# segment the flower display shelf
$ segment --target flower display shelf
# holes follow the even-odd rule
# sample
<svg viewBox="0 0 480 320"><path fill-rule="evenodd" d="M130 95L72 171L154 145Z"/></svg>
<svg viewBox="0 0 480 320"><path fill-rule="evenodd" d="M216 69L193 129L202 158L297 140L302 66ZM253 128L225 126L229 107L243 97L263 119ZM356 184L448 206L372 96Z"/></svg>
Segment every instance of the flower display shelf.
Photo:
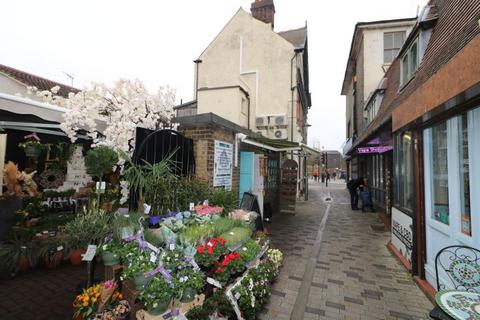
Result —
<svg viewBox="0 0 480 320"><path fill-rule="evenodd" d="M227 287L225 293L232 306L233 307L238 320L244 320L237 302L237 299L233 296L232 292L235 287L239 285L246 276L248 274L249 270L257 266L262 258L269 248L270 240L267 240L258 255L252 261L247 264L247 268L241 276L237 278L234 282Z"/></svg>

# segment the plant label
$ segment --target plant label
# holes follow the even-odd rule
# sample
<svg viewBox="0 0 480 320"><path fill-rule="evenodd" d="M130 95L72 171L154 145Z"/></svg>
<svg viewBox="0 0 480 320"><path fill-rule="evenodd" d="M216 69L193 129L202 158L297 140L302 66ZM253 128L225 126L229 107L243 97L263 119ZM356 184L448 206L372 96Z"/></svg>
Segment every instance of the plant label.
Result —
<svg viewBox="0 0 480 320"><path fill-rule="evenodd" d="M192 258L190 261L190 263L193 267L194 271L199 271L200 269L200 268L194 259Z"/></svg>
<svg viewBox="0 0 480 320"><path fill-rule="evenodd" d="M155 253L153 252L151 252L150 257L150 261L153 263L155 263L157 259L157 257Z"/></svg>
<svg viewBox="0 0 480 320"><path fill-rule="evenodd" d="M88 245L86 253L83 256L82 261L92 261L96 253L97 246L95 245Z"/></svg>
<svg viewBox="0 0 480 320"><path fill-rule="evenodd" d="M204 200L203 204L204 206L208 206L209 204L209 202L207 198L206 200Z"/></svg>
<svg viewBox="0 0 480 320"><path fill-rule="evenodd" d="M145 203L144 206L144 212L145 214L149 214L151 209L151 206Z"/></svg>
<svg viewBox="0 0 480 320"><path fill-rule="evenodd" d="M194 202L190 202L189 206L189 210L192 211L194 210L195 204Z"/></svg>
<svg viewBox="0 0 480 320"><path fill-rule="evenodd" d="M169 248L171 251L175 250L175 243L170 243Z"/></svg>
<svg viewBox="0 0 480 320"><path fill-rule="evenodd" d="M218 288L222 288L222 285L216 280L210 277L207 277L207 283L208 283Z"/></svg>
<svg viewBox="0 0 480 320"><path fill-rule="evenodd" d="M58 246L57 249L57 251L59 251L63 250L63 246Z"/></svg>

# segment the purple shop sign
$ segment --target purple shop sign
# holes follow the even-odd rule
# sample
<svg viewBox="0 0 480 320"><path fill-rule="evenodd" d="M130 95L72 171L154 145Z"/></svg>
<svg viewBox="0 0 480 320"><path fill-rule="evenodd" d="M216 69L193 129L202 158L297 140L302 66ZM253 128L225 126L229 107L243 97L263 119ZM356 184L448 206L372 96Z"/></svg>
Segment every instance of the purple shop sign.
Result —
<svg viewBox="0 0 480 320"><path fill-rule="evenodd" d="M359 147L357 148L357 152L360 154L381 153L382 153L393 150L393 146L376 146L374 147Z"/></svg>

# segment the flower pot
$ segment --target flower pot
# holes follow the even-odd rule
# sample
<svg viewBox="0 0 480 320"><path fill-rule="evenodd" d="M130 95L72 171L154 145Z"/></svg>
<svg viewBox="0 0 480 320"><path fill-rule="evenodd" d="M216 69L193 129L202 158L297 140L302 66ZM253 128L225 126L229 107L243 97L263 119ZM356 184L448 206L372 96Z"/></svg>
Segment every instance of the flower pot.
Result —
<svg viewBox="0 0 480 320"><path fill-rule="evenodd" d="M44 262L47 269L54 269L58 267L61 263L63 258L63 251L58 251L54 253L52 257L45 256L44 258Z"/></svg>
<svg viewBox="0 0 480 320"><path fill-rule="evenodd" d="M18 272L20 273L24 273L28 271L31 265L30 262L27 257L21 257L21 259L19 261Z"/></svg>
<svg viewBox="0 0 480 320"><path fill-rule="evenodd" d="M132 227L120 227L119 230L120 238L123 239L130 237L134 235L134 228Z"/></svg>
<svg viewBox="0 0 480 320"><path fill-rule="evenodd" d="M82 262L82 255L87 251L84 249L76 249L72 251L70 255L70 261L72 265L80 265Z"/></svg>
<svg viewBox="0 0 480 320"><path fill-rule="evenodd" d="M102 258L105 266L111 266L116 265L120 263L120 259L119 254L108 251L104 251L102 254Z"/></svg>
<svg viewBox="0 0 480 320"><path fill-rule="evenodd" d="M154 309L153 307L148 309L148 313L151 315L155 316L163 314L167 309L170 303L170 300L166 301L157 301L157 305Z"/></svg>
<svg viewBox="0 0 480 320"><path fill-rule="evenodd" d="M197 293L197 291L193 288L186 288L183 292L181 297L180 302L184 303L188 303L194 300Z"/></svg>
<svg viewBox="0 0 480 320"><path fill-rule="evenodd" d="M145 278L144 274L143 273L139 273L134 276L133 281L136 289L138 290L142 290L149 281L149 279Z"/></svg>

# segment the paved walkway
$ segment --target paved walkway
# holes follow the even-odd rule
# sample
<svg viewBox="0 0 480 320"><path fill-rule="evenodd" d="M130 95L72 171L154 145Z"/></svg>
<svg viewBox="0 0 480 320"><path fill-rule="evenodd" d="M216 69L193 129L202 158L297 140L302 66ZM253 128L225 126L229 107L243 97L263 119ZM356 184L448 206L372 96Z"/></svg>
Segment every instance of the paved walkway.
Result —
<svg viewBox="0 0 480 320"><path fill-rule="evenodd" d="M284 251L285 261L278 280L272 288L272 296L261 319L389 319L428 319L428 313L433 307L413 281L411 276L391 254L385 246L390 238L390 232L372 230L371 225L378 225L380 221L375 213L361 213L361 211L351 211L344 184L333 182L326 188L314 182L310 183L310 201L297 203L297 214L293 216L276 216L270 226L273 244Z"/></svg>
<svg viewBox="0 0 480 320"><path fill-rule="evenodd" d="M76 295L87 278L86 266L84 264L80 266L73 266L69 264L65 264L54 270L47 270L43 269L33 270L10 279L0 279L0 319L5 320L66 320L72 318L72 303ZM97 264L95 270L96 278L103 278L104 269L102 264Z"/></svg>

